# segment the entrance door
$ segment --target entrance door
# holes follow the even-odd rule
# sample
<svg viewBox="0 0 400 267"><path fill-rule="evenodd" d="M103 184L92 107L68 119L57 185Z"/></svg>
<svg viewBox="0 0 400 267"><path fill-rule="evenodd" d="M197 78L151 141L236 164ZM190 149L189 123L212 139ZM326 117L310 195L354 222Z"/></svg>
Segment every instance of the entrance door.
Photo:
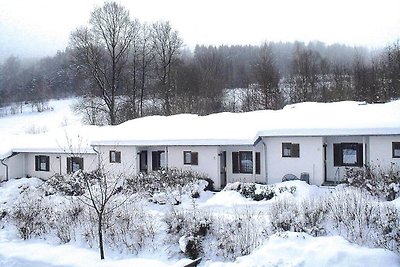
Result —
<svg viewBox="0 0 400 267"><path fill-rule="evenodd" d="M140 160L139 158L140 164L140 172L147 172L148 168L148 162L147 155L147 151L141 151L140 154Z"/></svg>
<svg viewBox="0 0 400 267"><path fill-rule="evenodd" d="M327 144L325 143L323 144L324 160L324 182L328 181L327 180Z"/></svg>
<svg viewBox="0 0 400 267"><path fill-rule="evenodd" d="M227 183L226 165L226 151L223 151L220 156L220 171L221 185L221 189L225 187Z"/></svg>

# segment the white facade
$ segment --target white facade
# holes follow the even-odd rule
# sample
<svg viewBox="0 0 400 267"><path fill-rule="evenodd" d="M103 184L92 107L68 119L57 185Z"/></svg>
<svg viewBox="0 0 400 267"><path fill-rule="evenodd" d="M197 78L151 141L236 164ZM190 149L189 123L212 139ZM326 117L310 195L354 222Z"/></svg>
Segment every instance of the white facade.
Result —
<svg viewBox="0 0 400 267"><path fill-rule="evenodd" d="M223 188L224 184L238 181L249 182L254 182L265 183L265 165L263 144L261 142L254 146L249 145L245 146L212 146L199 145L185 146L181 145L165 146L137 146L139 147L125 145L123 146L99 146L95 148L101 153L105 169L117 171L128 170L137 174L140 170L141 158L141 152L148 156L146 159L147 165L143 171L152 171L153 163L152 152L162 152L161 167L186 169L194 171L200 174L205 174L214 181L214 187L217 189ZM232 153L241 151L252 152L253 173L233 173L232 158ZM184 159L184 152L193 152L198 154L197 164L185 164ZM121 151L121 163L110 163L107 156L112 150ZM256 153L260 154L260 174L256 174ZM133 162L137 166L132 166Z"/></svg>
<svg viewBox="0 0 400 267"><path fill-rule="evenodd" d="M324 181L324 176L323 172L324 168L323 163L323 137L263 137L262 140L266 147L266 160L267 164L266 173L266 181L268 184L281 182L285 174L292 174L299 178L300 178L302 173L309 173L309 180L310 184L321 185ZM283 157L282 152L282 143L291 143L299 145L299 157Z"/></svg>
<svg viewBox="0 0 400 267"><path fill-rule="evenodd" d="M271 137L265 136L260 138L252 145L170 145L166 146L132 145L102 145L94 146L94 150L98 153L82 153L77 156L84 158L84 170L91 171L102 165L107 172L115 174L135 175L142 171L152 171L154 166L173 168L189 169L201 174L205 174L213 180L215 189L221 189L227 183L239 181L243 182L272 183L281 182L283 177L287 174L292 174L300 178L303 172L308 174L310 184L321 185L327 182L336 182L342 180L346 171L346 166L334 166L334 144L357 144L363 147L362 164L378 165L382 167L394 165L400 169L400 158L393 157L393 142L400 143L400 135L359 135L357 136L275 136ZM18 152L2 161L8 166L8 179L14 178L32 176L46 179L55 174L67 174L67 158L72 154L62 153ZM248 164L251 159L250 172L234 171L233 163L235 154L244 153L252 158L246 158ZM49 171L35 171L35 156L49 156ZM291 157L283 155L283 143L295 144L298 148L298 155ZM196 164L185 164L184 152L196 153L197 160ZM119 153L119 162L111 162L110 157L110 151ZM6 176L5 165L0 165L0 177L3 181ZM160 154L157 165L153 165L153 152ZM237 164L243 164L241 158ZM144 155L147 159L141 159Z"/></svg>
<svg viewBox="0 0 400 267"><path fill-rule="evenodd" d="M240 145L223 147L220 149L226 151L226 167L227 181L228 183L237 182L249 182L266 183L265 174L265 163L264 156L265 152L264 151L263 144L260 142L254 146L238 146ZM233 173L233 165L232 152L240 152L242 151L247 151L252 152L253 173ZM256 153L260 153L260 172L258 175L256 172L256 159L255 157Z"/></svg>
<svg viewBox="0 0 400 267"><path fill-rule="evenodd" d="M39 152L35 153L31 152L21 152L3 161L8 167L8 179L26 177L38 177L43 179L47 179L56 174L67 174L67 158L72 156L71 154L61 153L43 153ZM92 153L81 153L74 156L83 158L84 169L89 171L97 169L98 164L97 155ZM35 156L49 156L49 171L36 171L35 164ZM6 179L5 168L4 169L4 174L2 178L3 180Z"/></svg>
<svg viewBox="0 0 400 267"><path fill-rule="evenodd" d="M136 175L138 172L137 166L138 166L137 162L138 158L137 152L137 148L133 146L96 146L95 148L99 154L100 165L104 168L106 172L117 174L123 173L127 175ZM120 152L120 162L111 162L110 157L110 151Z"/></svg>
<svg viewBox="0 0 400 267"><path fill-rule="evenodd" d="M362 165L363 165L369 162L369 157L368 155L370 150L369 143L369 136L335 136L333 137L328 137L324 138L324 142L326 145L326 181L337 182L341 181L345 179L346 168L349 168L345 166L334 166L334 144L344 143L348 143L363 144L363 160ZM351 168L356 168L358 167L351 166ZM380 136L379 139L383 138L383 136Z"/></svg>

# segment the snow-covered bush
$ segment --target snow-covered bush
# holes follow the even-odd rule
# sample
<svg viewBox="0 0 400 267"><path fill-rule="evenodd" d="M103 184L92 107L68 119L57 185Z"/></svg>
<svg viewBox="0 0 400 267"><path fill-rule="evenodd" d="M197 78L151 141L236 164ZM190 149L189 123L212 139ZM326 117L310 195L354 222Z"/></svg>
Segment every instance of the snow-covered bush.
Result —
<svg viewBox="0 0 400 267"><path fill-rule="evenodd" d="M269 212L271 228L273 233L287 231L300 232L304 232L314 236L326 235L325 222L327 212L325 204L321 199L304 199L299 203L295 199L286 197L278 199L271 203Z"/></svg>
<svg viewBox="0 0 400 267"><path fill-rule="evenodd" d="M85 187L84 180L80 177L79 172L71 174L65 175L56 174L49 178L46 182L47 195L48 194L53 194L57 192L61 193L67 196L80 196L84 194L85 192Z"/></svg>
<svg viewBox="0 0 400 267"><path fill-rule="evenodd" d="M273 233L277 232L288 231L293 231L297 232L301 231L298 224L297 220L299 216L299 211L296 203L294 199L284 197L286 198L279 198L272 202L270 207L269 212L270 221Z"/></svg>
<svg viewBox="0 0 400 267"><path fill-rule="evenodd" d="M24 240L29 239L33 237L41 237L50 231L50 227L51 219L53 215L53 208L43 197L38 195L35 191L28 190L23 193L23 195L11 208L9 214L11 221L17 229L19 234Z"/></svg>
<svg viewBox="0 0 400 267"><path fill-rule="evenodd" d="M196 259L203 254L203 241L206 236L210 234L210 230L213 224L213 217L209 213L199 210L194 204L191 210L179 210L172 208L170 210L165 216L164 221L166 222L168 229L168 233L173 237L172 242L179 242L180 250L187 256L192 259Z"/></svg>
<svg viewBox="0 0 400 267"><path fill-rule="evenodd" d="M143 208L133 203L126 203L114 211L108 219L105 236L106 238L106 243L110 247L120 251L121 252L128 252L134 254L136 254L146 247L150 247L155 238L158 227L156 220L151 214L143 210Z"/></svg>
<svg viewBox="0 0 400 267"><path fill-rule="evenodd" d="M161 204L180 204L182 199L180 198L184 195L195 197L198 197L205 189L208 185L209 178L205 175L194 172L190 170L185 170L174 168L167 169L169 170L163 169L147 173L141 173L134 177L127 179L127 185L133 193L142 193L148 196L151 201Z"/></svg>
<svg viewBox="0 0 400 267"><path fill-rule="evenodd" d="M298 228L312 236L320 236L326 234L325 223L326 218L327 214L327 208L324 199L320 198L307 198L298 203L297 205L299 217L298 218Z"/></svg>
<svg viewBox="0 0 400 267"><path fill-rule="evenodd" d="M216 219L212 229L212 237L215 239L212 251L216 251L218 255L230 260L235 259L240 256L248 255L265 240L267 233L265 229L266 223L263 217L258 213L248 207L243 210L236 211L232 217L220 217Z"/></svg>
<svg viewBox="0 0 400 267"><path fill-rule="evenodd" d="M375 205L371 196L367 192L354 188L344 188L341 190L336 190L327 200L327 206L332 221L332 225L340 235L352 242L359 244L371 243L371 239L374 239L374 231L373 231L375 222L379 219L379 207Z"/></svg>
<svg viewBox="0 0 400 267"><path fill-rule="evenodd" d="M80 202L76 202L70 203L65 203L67 204L64 209L60 209L54 212L54 216L53 218L54 222L52 225L55 234L59 239L61 243L67 243L73 240L77 240L79 234L80 228L80 222L86 219L83 215L85 207Z"/></svg>
<svg viewBox="0 0 400 267"><path fill-rule="evenodd" d="M380 197L390 201L400 196L400 170L393 162L387 169L378 165L366 165L362 168L347 168L346 170L345 177L348 183L352 186L366 190L374 196Z"/></svg>
<svg viewBox="0 0 400 267"><path fill-rule="evenodd" d="M395 206L388 204L383 204L380 208L379 216L375 223L376 233L375 245L395 252L400 254L400 211Z"/></svg>
<svg viewBox="0 0 400 267"><path fill-rule="evenodd" d="M225 191L229 190L233 190L239 192L243 196L251 199L257 201L265 200L269 200L276 196L285 192L290 192L288 193L293 194L297 191L295 186L286 187L288 186L282 186L278 187L274 185L264 185L253 183L248 183L236 182L227 185L224 189Z"/></svg>

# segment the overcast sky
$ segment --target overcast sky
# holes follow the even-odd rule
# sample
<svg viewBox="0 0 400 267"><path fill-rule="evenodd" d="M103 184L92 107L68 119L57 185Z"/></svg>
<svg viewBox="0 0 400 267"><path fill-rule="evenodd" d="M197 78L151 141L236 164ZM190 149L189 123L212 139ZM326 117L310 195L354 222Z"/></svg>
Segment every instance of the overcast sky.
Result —
<svg viewBox="0 0 400 267"><path fill-rule="evenodd" d="M153 22L159 20L169 20L174 28L178 30L186 45L191 49L197 44L211 44L215 45L226 44L259 44L265 41L307 41L319 40L328 44L335 43L373 47L381 47L400 38L400 0L282 0L127 0L116 0L128 8L132 17L138 18L142 22ZM0 59L12 54L23 57L52 55L58 50L62 50L67 46L70 32L77 27L87 23L91 11L95 5L102 5L103 0L0 0Z"/></svg>

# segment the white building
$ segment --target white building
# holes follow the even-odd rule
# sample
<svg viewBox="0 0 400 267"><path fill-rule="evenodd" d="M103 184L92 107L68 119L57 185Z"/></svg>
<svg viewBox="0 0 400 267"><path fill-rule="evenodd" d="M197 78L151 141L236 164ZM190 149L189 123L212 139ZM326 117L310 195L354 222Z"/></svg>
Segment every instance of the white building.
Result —
<svg viewBox="0 0 400 267"><path fill-rule="evenodd" d="M38 148L32 149L14 149L2 158L4 179L26 176L33 176L47 178L57 173L63 174L79 169L92 170L101 164L107 171L132 175L144 172L173 167L187 169L206 174L214 181L215 188L223 188L226 183L240 181L267 183L280 182L286 174L306 179L312 184L319 185L343 180L346 167L359 168L367 164L385 166L394 165L400 169L400 100L389 103L367 105L354 102L344 102L324 104L318 103L303 103L288 106L278 111L260 111L236 114L224 113L202 116L184 114L166 117L156 116L133 120L114 127L105 127L97 137L91 139L91 148L77 155L63 151L53 151Z"/></svg>

